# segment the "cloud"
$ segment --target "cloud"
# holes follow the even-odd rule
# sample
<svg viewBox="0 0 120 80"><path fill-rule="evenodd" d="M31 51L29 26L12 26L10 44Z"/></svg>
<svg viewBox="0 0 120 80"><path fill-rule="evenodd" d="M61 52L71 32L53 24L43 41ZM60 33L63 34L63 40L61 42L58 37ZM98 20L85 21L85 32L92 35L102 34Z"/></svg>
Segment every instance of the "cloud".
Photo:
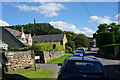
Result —
<svg viewBox="0 0 120 80"><path fill-rule="evenodd" d="M93 21L99 20L99 17L97 16L90 16L90 19Z"/></svg>
<svg viewBox="0 0 120 80"><path fill-rule="evenodd" d="M30 6L23 4L25 5L16 5L16 8L17 6L20 10L29 11L35 11L41 14L45 15L45 17L51 17L58 16L57 10L58 11L60 11L62 9L66 9L65 6L59 3L40 3L40 6Z"/></svg>
<svg viewBox="0 0 120 80"><path fill-rule="evenodd" d="M75 25L65 22L61 21L57 21L57 22L52 21L50 22L49 23L56 28L61 29L63 31L72 31L76 33L80 33L82 32L78 29L77 29Z"/></svg>
<svg viewBox="0 0 120 80"><path fill-rule="evenodd" d="M61 21L57 21L57 22L52 21L50 22L49 23L56 28L61 29L63 31L72 31L78 34L81 34L79 33L84 34L87 36L92 37L92 36L94 32L95 31L93 31L90 29L86 27L83 28L83 31L81 31L78 29L77 28L75 25L65 22Z"/></svg>
<svg viewBox="0 0 120 80"><path fill-rule="evenodd" d="M8 26L10 25L6 22L2 20L0 20L0 26Z"/></svg>
<svg viewBox="0 0 120 80"><path fill-rule="evenodd" d="M95 31L92 30L86 27L84 27L83 30L83 32L87 35L85 36L92 37L95 32Z"/></svg>
<svg viewBox="0 0 120 80"><path fill-rule="evenodd" d="M100 17L96 16L90 16L91 21L96 22L99 24L105 24L103 23L109 24L113 22L114 21L111 21L109 16Z"/></svg>
<svg viewBox="0 0 120 80"><path fill-rule="evenodd" d="M114 19L120 20L120 13L114 17L116 18Z"/></svg>

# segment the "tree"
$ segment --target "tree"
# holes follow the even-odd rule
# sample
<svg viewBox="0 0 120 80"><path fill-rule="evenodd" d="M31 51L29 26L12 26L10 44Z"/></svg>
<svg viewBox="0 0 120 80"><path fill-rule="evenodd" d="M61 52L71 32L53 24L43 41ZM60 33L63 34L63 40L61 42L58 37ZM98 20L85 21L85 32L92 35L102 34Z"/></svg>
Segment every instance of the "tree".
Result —
<svg viewBox="0 0 120 80"><path fill-rule="evenodd" d="M108 25L106 24L100 24L98 27L97 33L104 32L108 32Z"/></svg>
<svg viewBox="0 0 120 80"><path fill-rule="evenodd" d="M117 25L116 23L112 23L108 25L106 24L100 24L98 27L98 31L97 29L96 33L93 34L94 38L96 38L97 45L100 47L100 46L109 44L120 43L120 25ZM110 43L110 41L111 41L111 42Z"/></svg>
<svg viewBox="0 0 120 80"><path fill-rule="evenodd" d="M71 31L64 31L64 35L65 33L69 42L69 40L72 41L73 41L74 38L77 34Z"/></svg>
<svg viewBox="0 0 120 80"><path fill-rule="evenodd" d="M90 44L90 40L83 34L80 34L76 35L74 39L76 47L76 48L81 47L88 47Z"/></svg>
<svg viewBox="0 0 120 80"><path fill-rule="evenodd" d="M70 31L66 31L63 33L67 35L66 36L68 41L66 44L66 46L72 48L72 50L76 50L75 49L74 37L78 34L73 33L75 32Z"/></svg>
<svg viewBox="0 0 120 80"><path fill-rule="evenodd" d="M30 24L22 25L23 29L24 27L24 32L28 34L29 33L30 34L31 33L33 37L34 33L36 35L40 35L53 34L62 34L62 31L59 29L55 28L51 25L48 23L38 23L34 24ZM15 26L6 26L9 28L14 29L20 31L21 29L21 25L17 25Z"/></svg>

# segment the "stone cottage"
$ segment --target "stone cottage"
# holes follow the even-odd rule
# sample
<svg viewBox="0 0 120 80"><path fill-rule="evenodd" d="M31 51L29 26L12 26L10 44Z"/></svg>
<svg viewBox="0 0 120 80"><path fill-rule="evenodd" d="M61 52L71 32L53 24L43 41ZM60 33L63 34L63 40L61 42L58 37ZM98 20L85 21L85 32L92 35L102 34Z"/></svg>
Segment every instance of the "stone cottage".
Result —
<svg viewBox="0 0 120 80"><path fill-rule="evenodd" d="M22 26L21 31L17 31L9 28L2 27L2 41L6 43L6 45L7 43L9 47L12 48L17 48L27 46L32 46L32 39L31 34L26 34L23 32L23 28Z"/></svg>
<svg viewBox="0 0 120 80"><path fill-rule="evenodd" d="M64 47L67 42L66 34L51 34L49 35L39 35L31 37L33 38L33 44L40 42L53 42L63 45Z"/></svg>

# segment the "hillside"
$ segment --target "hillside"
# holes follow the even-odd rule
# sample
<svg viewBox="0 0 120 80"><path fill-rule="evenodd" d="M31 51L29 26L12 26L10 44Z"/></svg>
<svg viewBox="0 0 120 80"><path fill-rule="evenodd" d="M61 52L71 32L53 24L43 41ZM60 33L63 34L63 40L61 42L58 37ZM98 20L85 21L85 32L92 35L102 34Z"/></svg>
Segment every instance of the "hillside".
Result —
<svg viewBox="0 0 120 80"><path fill-rule="evenodd" d="M59 29L55 28L51 25L48 23L37 23L35 24L30 24L22 25L23 28L25 33L31 33L32 35L36 34L34 35L39 35L52 34L60 34L63 32ZM21 25L16 25L14 26L7 26L5 27L10 28L16 30L21 31Z"/></svg>

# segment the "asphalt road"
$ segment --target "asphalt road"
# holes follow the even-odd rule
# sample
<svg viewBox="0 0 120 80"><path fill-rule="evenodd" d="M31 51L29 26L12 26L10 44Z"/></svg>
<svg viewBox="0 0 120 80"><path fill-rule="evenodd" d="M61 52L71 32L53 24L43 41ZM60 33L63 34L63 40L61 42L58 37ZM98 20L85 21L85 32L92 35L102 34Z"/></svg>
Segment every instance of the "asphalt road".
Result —
<svg viewBox="0 0 120 80"><path fill-rule="evenodd" d="M107 73L110 79L111 80L120 80L120 60L116 60L103 58L98 55L97 52L86 52L86 57L94 57L98 59L99 61L100 59L100 61L104 66L105 70Z"/></svg>
<svg viewBox="0 0 120 80"><path fill-rule="evenodd" d="M98 56L97 52L86 52L85 58L86 57L93 57L99 59L97 60L101 60L100 61L104 66L105 70L107 73L110 79L111 80L120 80L120 60L116 60L101 58L103 57ZM52 80L55 80L56 79L58 74L57 74L59 70L60 66L59 68L56 64L40 64L40 67L43 68L53 70L55 72L53 76L52 77L51 76Z"/></svg>

